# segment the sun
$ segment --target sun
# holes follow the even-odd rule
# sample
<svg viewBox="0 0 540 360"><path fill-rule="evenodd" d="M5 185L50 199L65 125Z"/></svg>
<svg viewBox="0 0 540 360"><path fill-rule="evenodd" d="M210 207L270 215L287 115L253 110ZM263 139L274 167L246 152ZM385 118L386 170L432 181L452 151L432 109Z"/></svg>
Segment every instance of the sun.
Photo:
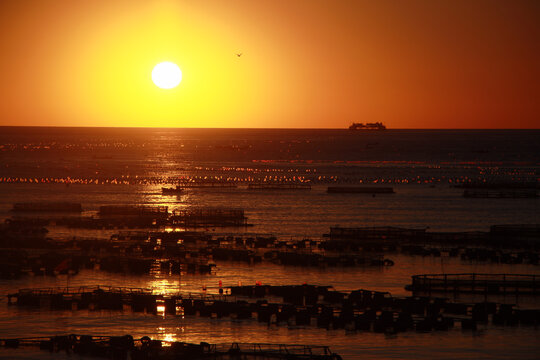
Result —
<svg viewBox="0 0 540 360"><path fill-rule="evenodd" d="M152 73L152 80L157 87L164 89L171 89L177 86L181 82L182 78L182 73L179 67L175 64L171 62L163 62L158 64L153 68Z"/></svg>

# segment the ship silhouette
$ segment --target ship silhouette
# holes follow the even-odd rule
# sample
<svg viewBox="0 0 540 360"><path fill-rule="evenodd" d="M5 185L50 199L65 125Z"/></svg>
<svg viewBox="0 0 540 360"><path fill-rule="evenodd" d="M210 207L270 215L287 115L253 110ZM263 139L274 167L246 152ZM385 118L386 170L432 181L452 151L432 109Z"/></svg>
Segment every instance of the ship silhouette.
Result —
<svg viewBox="0 0 540 360"><path fill-rule="evenodd" d="M386 126L381 122L376 122L374 123L353 123L349 126L349 130L386 130Z"/></svg>

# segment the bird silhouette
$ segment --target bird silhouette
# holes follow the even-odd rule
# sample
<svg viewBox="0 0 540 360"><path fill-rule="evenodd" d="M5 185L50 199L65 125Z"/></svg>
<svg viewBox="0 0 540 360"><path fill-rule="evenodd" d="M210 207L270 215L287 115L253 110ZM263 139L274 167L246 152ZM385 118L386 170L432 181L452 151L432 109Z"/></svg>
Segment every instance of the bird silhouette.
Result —
<svg viewBox="0 0 540 360"><path fill-rule="evenodd" d="M237 57L241 57L242 55L242 53L236 53Z"/></svg>

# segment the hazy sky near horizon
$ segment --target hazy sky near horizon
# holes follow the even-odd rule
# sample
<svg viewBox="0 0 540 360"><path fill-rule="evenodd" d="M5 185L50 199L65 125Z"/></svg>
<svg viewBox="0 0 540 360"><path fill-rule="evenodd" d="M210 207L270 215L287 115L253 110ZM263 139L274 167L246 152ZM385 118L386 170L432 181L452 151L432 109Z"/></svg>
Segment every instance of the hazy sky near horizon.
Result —
<svg viewBox="0 0 540 360"><path fill-rule="evenodd" d="M383 122L390 128L540 128L540 0L459 0L453 1L331 0L211 0L199 1L87 0L27 1L5 0L0 2L0 125L81 126L231 127L293 128L345 128L352 122ZM163 61L175 62L182 69L183 79L178 87L167 90L156 87L151 80L152 67Z"/></svg>

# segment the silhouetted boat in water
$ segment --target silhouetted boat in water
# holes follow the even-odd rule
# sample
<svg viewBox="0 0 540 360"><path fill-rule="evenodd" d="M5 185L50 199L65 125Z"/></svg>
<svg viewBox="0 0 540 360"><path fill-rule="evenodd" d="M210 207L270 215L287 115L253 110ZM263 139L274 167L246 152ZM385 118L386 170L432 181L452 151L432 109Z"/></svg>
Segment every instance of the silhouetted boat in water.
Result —
<svg viewBox="0 0 540 360"><path fill-rule="evenodd" d="M349 130L364 130L375 131L386 130L386 126L382 123L380 122L377 122L373 123L353 123L349 126Z"/></svg>

